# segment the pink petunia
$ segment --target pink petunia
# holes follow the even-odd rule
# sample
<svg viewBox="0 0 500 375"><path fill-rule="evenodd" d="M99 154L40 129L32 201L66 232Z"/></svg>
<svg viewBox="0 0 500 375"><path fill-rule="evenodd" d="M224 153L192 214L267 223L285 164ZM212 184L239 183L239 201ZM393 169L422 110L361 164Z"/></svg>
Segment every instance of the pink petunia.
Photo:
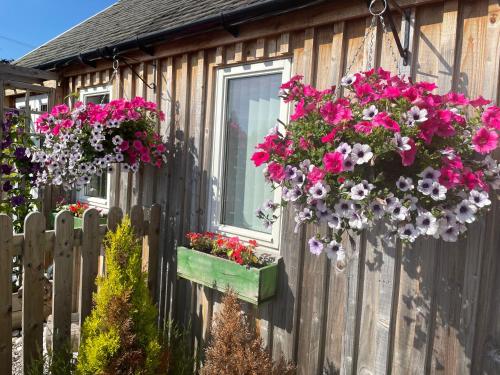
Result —
<svg viewBox="0 0 500 375"><path fill-rule="evenodd" d="M373 123L372 123L368 121L362 121L354 125L354 129L359 133L369 134L372 132L374 127Z"/></svg>
<svg viewBox="0 0 500 375"><path fill-rule="evenodd" d="M343 104L338 102L334 103L330 101L320 108L320 112L324 120L331 125L335 125L341 122L348 121L352 119L352 112L350 108L343 105Z"/></svg>
<svg viewBox="0 0 500 375"><path fill-rule="evenodd" d="M322 180L325 176L325 171L319 168L314 166L311 170L307 175L307 178L311 184L314 184Z"/></svg>
<svg viewBox="0 0 500 375"><path fill-rule="evenodd" d="M413 139L409 138L408 144L412 147L408 150L400 151L400 155L402 159L402 165L405 166L411 166L414 162L416 157L417 149L416 145Z"/></svg>
<svg viewBox="0 0 500 375"><path fill-rule="evenodd" d="M343 160L344 162L343 154L339 152L328 152L330 153L326 153L323 157L323 163L326 171L330 172L331 173L340 173L343 169Z"/></svg>
<svg viewBox="0 0 500 375"><path fill-rule="evenodd" d="M483 127L477 131L472 138L472 142L474 146L475 151L482 154L486 154L496 149L498 141L498 134L493 130L489 130Z"/></svg>
<svg viewBox="0 0 500 375"><path fill-rule="evenodd" d="M481 96L473 100L472 101L471 99L469 103L474 107L479 107L488 105L492 101L486 99Z"/></svg>
<svg viewBox="0 0 500 375"><path fill-rule="evenodd" d="M400 128L398 123L394 120L390 118L389 114L385 112L381 112L376 115L373 119L373 124L377 126L382 126L391 131L396 132L400 132Z"/></svg>
<svg viewBox="0 0 500 375"><path fill-rule="evenodd" d="M443 185L448 189L452 188L460 183L460 176L458 173L448 166L445 166L440 169L439 183Z"/></svg>
<svg viewBox="0 0 500 375"><path fill-rule="evenodd" d="M397 97L401 96L401 90L397 87L390 86L385 88L382 94L382 98L386 98L390 99L399 98Z"/></svg>
<svg viewBox="0 0 500 375"><path fill-rule="evenodd" d="M252 155L251 160L255 163L253 164L257 167L268 161L270 156L268 152L262 151L257 151Z"/></svg>
<svg viewBox="0 0 500 375"><path fill-rule="evenodd" d="M339 127L335 127L326 135L321 138L322 143L332 143L335 139L337 133L340 129Z"/></svg>
<svg viewBox="0 0 500 375"><path fill-rule="evenodd" d="M315 108L313 104L306 104L303 98L297 104L295 108L295 112L290 116L291 121L296 121L304 117L311 111Z"/></svg>
<svg viewBox="0 0 500 375"><path fill-rule="evenodd" d="M268 166L268 172L271 180L279 183L284 179L285 175L284 169L282 165L278 163L274 162L271 162Z"/></svg>
<svg viewBox="0 0 500 375"><path fill-rule="evenodd" d="M304 77L300 75L296 75L292 77L291 78L288 82L287 82L281 85L280 88L281 90L289 89L293 86L294 86L296 82L300 81L300 80Z"/></svg>
<svg viewBox="0 0 500 375"><path fill-rule="evenodd" d="M500 130L500 107L495 106L491 106L485 110L482 116L482 120L486 126L499 130Z"/></svg>

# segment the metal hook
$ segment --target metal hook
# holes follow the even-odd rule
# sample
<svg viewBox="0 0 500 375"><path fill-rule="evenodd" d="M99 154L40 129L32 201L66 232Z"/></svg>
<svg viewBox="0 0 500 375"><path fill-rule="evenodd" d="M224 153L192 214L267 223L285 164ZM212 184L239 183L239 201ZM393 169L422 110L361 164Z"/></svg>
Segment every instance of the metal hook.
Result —
<svg viewBox="0 0 500 375"><path fill-rule="evenodd" d="M369 5L369 11L372 16L379 16L383 15L386 11L388 6L387 1L388 0L371 0L370 4ZM382 10L378 12L374 11L374 6L378 1L382 1L383 3L383 8Z"/></svg>

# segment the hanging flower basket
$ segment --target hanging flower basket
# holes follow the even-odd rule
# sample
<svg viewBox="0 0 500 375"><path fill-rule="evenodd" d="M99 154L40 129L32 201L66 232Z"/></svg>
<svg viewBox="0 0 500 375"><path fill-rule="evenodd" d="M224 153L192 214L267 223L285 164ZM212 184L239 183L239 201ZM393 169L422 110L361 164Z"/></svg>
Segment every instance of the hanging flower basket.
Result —
<svg viewBox="0 0 500 375"><path fill-rule="evenodd" d="M278 271L278 264L274 258L264 255L257 257L254 251L257 245L255 241L251 241L247 246L236 237L229 238L211 233L189 233L187 236L190 241L190 248L184 247L177 247L177 275L202 285L224 292L230 287L242 300L258 305L272 298L276 294Z"/></svg>
<svg viewBox="0 0 500 375"><path fill-rule="evenodd" d="M43 136L41 146L31 150L33 161L40 164L41 169L36 178L37 185L51 184L62 185L65 189L80 188L89 182L93 176L98 176L107 171L115 163L123 163L124 169L137 171L141 163L160 167L166 162L166 147L161 138L154 130L160 120L164 119L163 113L157 110L155 103L145 101L143 98L137 97L129 101L122 99L114 100L103 106L91 103L85 105L79 101L71 111L65 104L55 106L50 113L43 114L36 120L36 130Z"/></svg>
<svg viewBox="0 0 500 375"><path fill-rule="evenodd" d="M426 82L411 83L380 68L342 78L342 86L346 96L339 96L335 89L320 91L301 82L301 77L296 76L282 86L284 102L295 102L295 110L288 125L276 127L257 148L252 158L256 166L265 165L264 175L269 183L282 188L282 204L291 203L296 210L297 227L306 223L326 224L332 230L333 236L315 236L309 239L310 252L319 255L324 250L331 259L344 254L340 243L342 233L347 230L357 232L384 218L388 222L390 234L410 243L420 236L429 236L455 242L473 221L489 207L491 190L500 188L500 165L490 155L497 147L500 124L500 109L481 97L471 101L461 93L435 94L436 84ZM275 219L272 210L261 209L258 215L268 223Z"/></svg>

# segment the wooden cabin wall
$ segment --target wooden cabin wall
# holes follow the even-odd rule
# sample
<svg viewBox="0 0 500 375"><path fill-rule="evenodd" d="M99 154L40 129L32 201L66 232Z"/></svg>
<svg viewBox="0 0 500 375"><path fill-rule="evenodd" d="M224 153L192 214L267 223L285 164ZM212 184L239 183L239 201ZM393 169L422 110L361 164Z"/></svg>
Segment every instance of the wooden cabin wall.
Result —
<svg viewBox="0 0 500 375"><path fill-rule="evenodd" d="M277 358L282 355L298 364L299 374L500 374L500 230L500 204L495 199L491 211L471 227L468 237L455 244L422 239L411 247L382 243L382 227L345 243L348 253L347 266L339 270L323 255L318 257L308 253L305 242L316 229L309 227L293 234L294 221L289 211L283 213L281 253L283 260L277 297L270 303L259 308L243 305L273 356ZM332 3L248 26L242 26L238 39L217 33L159 47L154 57L136 53L134 68L147 82L142 82L124 65L113 80L114 98L140 95L157 102L167 117L157 127L170 146L169 164L159 171L146 168L135 175L118 170L113 171L111 204L127 210L134 204L159 202L163 207L161 235L163 248L158 284L158 300L162 320L175 319L192 328L194 349L205 342L213 316L220 309L221 293L177 278L175 274L175 247L184 241L185 232L205 230L211 156L214 102L214 79L217 67L269 59L291 58L294 73L304 75L304 80L321 88L337 84L354 58L350 73L366 68L369 63L395 71L393 38L377 27L373 53L362 42L369 25L364 1ZM482 95L499 104L500 36L500 7L497 0L450 0L438 1L402 0L401 4L411 6L412 21L410 29L411 64L402 71L415 80L438 82L441 91L458 90L472 97ZM101 63L98 68L74 69L67 73L68 93L83 87L108 83L113 76L109 63ZM395 15L401 35L401 16Z"/></svg>

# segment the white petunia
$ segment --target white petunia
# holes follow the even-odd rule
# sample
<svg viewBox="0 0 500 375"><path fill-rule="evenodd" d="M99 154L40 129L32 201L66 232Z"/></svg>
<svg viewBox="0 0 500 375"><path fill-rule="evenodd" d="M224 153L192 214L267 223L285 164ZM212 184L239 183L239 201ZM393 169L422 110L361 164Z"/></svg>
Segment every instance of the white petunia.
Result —
<svg viewBox="0 0 500 375"><path fill-rule="evenodd" d="M426 179L420 180L418 181L418 185L417 190L423 194L425 195L429 195L431 194L431 190L433 186L434 181L428 178L424 178Z"/></svg>
<svg viewBox="0 0 500 375"><path fill-rule="evenodd" d="M431 235L435 235L439 227L437 220L430 212L423 212L418 215L416 219L417 229L423 234Z"/></svg>
<svg viewBox="0 0 500 375"><path fill-rule="evenodd" d="M356 76L354 75L347 75L341 79L341 85L344 86L348 86L353 84L356 80Z"/></svg>
<svg viewBox="0 0 500 375"><path fill-rule="evenodd" d="M437 182L433 182L432 186L430 190L430 197L434 200L445 200L446 198L447 188Z"/></svg>
<svg viewBox="0 0 500 375"><path fill-rule="evenodd" d="M430 179L434 181L437 181L439 178L441 174L441 172L432 168L433 167L428 167L424 169L419 175L422 179Z"/></svg>
<svg viewBox="0 0 500 375"><path fill-rule="evenodd" d="M447 242L456 242L458 238L459 233L459 229L457 225L450 225L439 229L441 233L439 233L442 239Z"/></svg>
<svg viewBox="0 0 500 375"><path fill-rule="evenodd" d="M417 106L412 106L414 107L411 107L407 114L408 116L408 121L411 125L412 124L416 122L423 122L427 121L427 115L428 113L426 109L421 109Z"/></svg>
<svg viewBox="0 0 500 375"><path fill-rule="evenodd" d="M346 158L347 158L351 152L352 150L351 146L347 143L343 142L345 143L342 143L337 147L335 151L341 153L345 159Z"/></svg>
<svg viewBox="0 0 500 375"><path fill-rule="evenodd" d="M320 182L318 182L312 186L309 190L309 194L315 199L324 199L330 190L329 186L324 184Z"/></svg>
<svg viewBox="0 0 500 375"><path fill-rule="evenodd" d="M412 211L417 210L417 208L418 198L410 194L405 194L402 200L403 204L407 207Z"/></svg>
<svg viewBox="0 0 500 375"><path fill-rule="evenodd" d="M292 179L292 183L297 186L301 187L304 184L305 180L304 173L300 170L296 170L295 175L296 176Z"/></svg>
<svg viewBox="0 0 500 375"><path fill-rule="evenodd" d="M356 164L350 156L343 160L343 171L353 171L354 169L355 164Z"/></svg>
<svg viewBox="0 0 500 375"><path fill-rule="evenodd" d="M357 163L355 164L360 164L367 163L373 156L373 154L369 145L365 144L360 144L358 143L353 146L351 154L352 159Z"/></svg>
<svg viewBox="0 0 500 375"><path fill-rule="evenodd" d="M354 211L351 211L351 212L348 218L349 222L349 226L353 229L357 229L358 230L362 229L367 226L366 225L368 220L365 216Z"/></svg>
<svg viewBox="0 0 500 375"><path fill-rule="evenodd" d="M371 120L378 114L378 110L375 105L371 105L370 107L364 109L362 113L363 115L363 120Z"/></svg>
<svg viewBox="0 0 500 375"><path fill-rule="evenodd" d="M116 162L120 163L124 161L124 155L121 153L117 153L115 156L115 158Z"/></svg>
<svg viewBox="0 0 500 375"><path fill-rule="evenodd" d="M385 199L385 203L388 209L392 208L396 205L399 204L399 199L392 194L389 194Z"/></svg>
<svg viewBox="0 0 500 375"><path fill-rule="evenodd" d="M419 235L419 233L415 228L413 224L409 223L398 229L399 237L404 240L406 240L410 242L414 242Z"/></svg>
<svg viewBox="0 0 500 375"><path fill-rule="evenodd" d="M284 170L285 174L285 179L289 180L293 180L297 175L297 168L290 165L287 165Z"/></svg>
<svg viewBox="0 0 500 375"><path fill-rule="evenodd" d="M328 223L332 214L332 211L327 209L325 210L316 210L315 212L319 222L322 224Z"/></svg>
<svg viewBox="0 0 500 375"><path fill-rule="evenodd" d="M368 207L370 212L372 212L373 216L376 218L380 218L384 216L385 212L385 204L378 200L373 200L369 205Z"/></svg>
<svg viewBox="0 0 500 375"><path fill-rule="evenodd" d="M395 221L402 221L406 219L408 214L408 209L400 204L401 203L398 203L393 206L387 210L390 215L391 215L391 219Z"/></svg>
<svg viewBox="0 0 500 375"><path fill-rule="evenodd" d="M340 229L341 225L341 218L337 215L335 214L331 214L328 222L328 226L333 229L336 230Z"/></svg>
<svg viewBox="0 0 500 375"><path fill-rule="evenodd" d="M112 143L116 146L118 146L122 144L123 142L123 138L119 135L115 135L112 139Z"/></svg>
<svg viewBox="0 0 500 375"><path fill-rule="evenodd" d="M348 217L352 211L353 210L353 206L351 201L340 199L338 203L334 205L334 209L336 214L341 217Z"/></svg>
<svg viewBox="0 0 500 375"><path fill-rule="evenodd" d="M474 222L476 218L475 218L474 214L476 213L477 209L475 205L471 203L468 200L464 200L458 204L455 209L454 212L456 214L456 218L458 222L463 223L470 223Z"/></svg>
<svg viewBox="0 0 500 375"><path fill-rule="evenodd" d="M394 137L391 141L391 143L395 146L397 150L402 151L407 151L411 149L411 145L409 143L410 138L405 136L403 138L400 133L395 133Z"/></svg>
<svg viewBox="0 0 500 375"><path fill-rule="evenodd" d="M491 205L491 201L487 192L480 191L476 190L472 190L470 193L469 197L469 201L476 206L480 208Z"/></svg>
<svg viewBox="0 0 500 375"><path fill-rule="evenodd" d="M344 249L341 244L334 240L333 240L327 244L326 249L326 254L329 259L333 261L337 259L339 253L344 253Z"/></svg>
<svg viewBox="0 0 500 375"><path fill-rule="evenodd" d="M414 187L412 179L408 177L400 176L396 183L397 188L402 191L405 192L409 190L413 190Z"/></svg>
<svg viewBox="0 0 500 375"><path fill-rule="evenodd" d="M351 188L350 195L351 199L357 201L365 199L368 195L369 194L369 190L365 188L365 186L361 183L359 183Z"/></svg>

